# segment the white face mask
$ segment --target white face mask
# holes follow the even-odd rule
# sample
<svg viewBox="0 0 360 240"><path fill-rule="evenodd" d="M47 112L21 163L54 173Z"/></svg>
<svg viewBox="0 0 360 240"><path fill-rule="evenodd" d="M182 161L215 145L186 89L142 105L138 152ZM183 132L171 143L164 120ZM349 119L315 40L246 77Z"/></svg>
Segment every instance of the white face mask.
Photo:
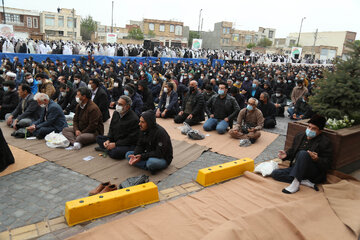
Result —
<svg viewBox="0 0 360 240"><path fill-rule="evenodd" d="M33 83L33 78L29 78L31 79L27 79L27 81L29 84Z"/></svg>
<svg viewBox="0 0 360 240"><path fill-rule="evenodd" d="M168 92L168 88L164 87L164 89L163 89L166 94Z"/></svg>
<svg viewBox="0 0 360 240"><path fill-rule="evenodd" d="M92 90L92 88L91 84L86 85L88 86L88 89Z"/></svg>
<svg viewBox="0 0 360 240"><path fill-rule="evenodd" d="M76 97L76 102L79 103L81 102L79 97Z"/></svg>
<svg viewBox="0 0 360 240"><path fill-rule="evenodd" d="M117 83L116 81L114 84L114 87L118 87L119 85L118 81Z"/></svg>
<svg viewBox="0 0 360 240"><path fill-rule="evenodd" d="M77 84L80 83L80 80L75 80L73 81Z"/></svg>
<svg viewBox="0 0 360 240"><path fill-rule="evenodd" d="M281 95L281 93L276 93L276 97L280 97Z"/></svg>
<svg viewBox="0 0 360 240"><path fill-rule="evenodd" d="M66 92L61 92L61 96L65 97L66 96Z"/></svg>
<svg viewBox="0 0 360 240"><path fill-rule="evenodd" d="M120 113L123 111L123 106L117 105L116 106L116 111Z"/></svg>

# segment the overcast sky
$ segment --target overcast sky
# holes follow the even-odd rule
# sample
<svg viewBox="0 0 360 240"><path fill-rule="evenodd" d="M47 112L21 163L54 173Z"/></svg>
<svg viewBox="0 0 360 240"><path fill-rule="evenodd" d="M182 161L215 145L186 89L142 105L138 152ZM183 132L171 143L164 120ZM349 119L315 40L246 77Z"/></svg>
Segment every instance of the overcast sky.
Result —
<svg viewBox="0 0 360 240"><path fill-rule="evenodd" d="M122 27L129 23L129 20L139 20L146 18L165 20L176 20L181 21L192 30L198 30L200 8L202 9L203 25L203 31L213 30L215 22L228 21L235 23L235 28L242 30L257 30L259 26L274 28L276 29L276 37L285 37L291 32L298 32L299 30L302 17L306 17L303 23L302 32L314 32L317 28L321 31L352 31L357 32L356 39L360 39L360 0L342 0L340 1L328 0L242 0L228 1L224 0L220 1L206 0L185 1L157 0L127 0L114 0L114 25ZM90 15L96 20L105 25L111 25L111 4L112 0L4 0L7 7L30 9L37 10L56 11L57 7L64 8L75 8L76 12L83 17Z"/></svg>

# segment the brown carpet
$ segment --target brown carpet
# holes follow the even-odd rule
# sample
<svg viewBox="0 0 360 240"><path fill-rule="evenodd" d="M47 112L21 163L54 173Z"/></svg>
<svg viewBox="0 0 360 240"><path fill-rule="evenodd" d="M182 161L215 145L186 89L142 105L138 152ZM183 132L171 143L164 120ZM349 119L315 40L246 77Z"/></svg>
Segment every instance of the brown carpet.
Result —
<svg viewBox="0 0 360 240"><path fill-rule="evenodd" d="M4 171L0 172L0 177L3 176L7 175L14 172L18 171L33 165L46 161L46 160L42 158L30 153L16 147L9 145L11 151L15 159L15 163L8 166Z"/></svg>
<svg viewBox="0 0 360 240"><path fill-rule="evenodd" d="M246 172L244 176L228 182L207 188L197 193L166 202L143 211L132 214L86 231L70 238L72 240L99 239L176 239L182 240L189 239L224 239L228 240L237 239L282 239L286 240L303 239L322 239L326 240L333 239L357 239L353 231L344 224L348 224L336 215L344 214L342 209L349 203L348 199L338 203L340 213L332 209L332 205L327 201L328 193L322 191L317 192L307 187L301 186L300 192L288 196L280 191L289 184L278 182L270 178L264 178L254 173ZM359 186L358 182L347 182L352 186L344 189L341 182L330 187L343 189L343 194L354 196L354 200L359 200L359 196L353 194L354 185ZM357 210L353 212L346 212L347 219L352 219L351 226L359 226L359 210L358 206L351 205Z"/></svg>
<svg viewBox="0 0 360 240"><path fill-rule="evenodd" d="M255 144L247 147L239 147L239 140L231 138L228 133L221 135L216 132L217 131L205 132L203 129L203 124L194 126L191 128L198 130L204 134L210 134L210 136L206 136L204 140L194 140L190 139L185 135L181 134L179 127L184 126L181 124L175 124L172 119L157 119L157 122L167 130L172 139L183 141L190 143L194 143L211 148L211 151L221 154L234 157L238 159L248 157L254 159L262 153L266 148L270 144L279 136L270 132L261 131L261 137L257 140Z"/></svg>
<svg viewBox="0 0 360 240"><path fill-rule="evenodd" d="M52 149L47 147L44 140L30 140L14 138L10 135L13 130L4 125L6 123L0 123L5 138L8 143L31 153L70 169L88 176L101 182L110 181L113 183L118 184L126 179L130 177L137 176L143 174L149 175L149 172L139 169L129 165L126 160L116 160L106 157L106 158L99 156L99 152L94 151L95 144L90 145L78 150ZM172 140L174 155L173 161L169 167L155 175L150 175L150 181L157 182L165 178L172 173L198 158L202 153L204 151L208 150L207 147L189 143L184 141ZM83 158L88 156L92 156L95 158L89 161L84 161Z"/></svg>

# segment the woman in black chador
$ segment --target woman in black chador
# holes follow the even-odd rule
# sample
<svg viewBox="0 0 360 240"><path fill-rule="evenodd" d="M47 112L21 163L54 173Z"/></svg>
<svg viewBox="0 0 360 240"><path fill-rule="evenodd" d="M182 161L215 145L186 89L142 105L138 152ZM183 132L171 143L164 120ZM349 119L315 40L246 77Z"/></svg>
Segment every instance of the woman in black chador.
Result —
<svg viewBox="0 0 360 240"><path fill-rule="evenodd" d="M10 150L4 137L1 128L0 130L0 172L6 169L9 165L14 163L14 158L12 153Z"/></svg>

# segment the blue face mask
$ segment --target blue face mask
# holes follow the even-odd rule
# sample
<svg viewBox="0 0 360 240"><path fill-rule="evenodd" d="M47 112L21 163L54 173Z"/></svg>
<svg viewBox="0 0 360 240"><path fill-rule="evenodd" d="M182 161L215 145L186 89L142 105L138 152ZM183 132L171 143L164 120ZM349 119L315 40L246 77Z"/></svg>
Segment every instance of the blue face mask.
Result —
<svg viewBox="0 0 360 240"><path fill-rule="evenodd" d="M126 90L125 89L124 93L127 97L129 94L130 93Z"/></svg>
<svg viewBox="0 0 360 240"><path fill-rule="evenodd" d="M307 137L312 138L316 137L316 132L311 130L307 128L306 131L306 133Z"/></svg>
<svg viewBox="0 0 360 240"><path fill-rule="evenodd" d="M247 105L247 109L250 111L254 110L253 109L253 106L249 105Z"/></svg>
<svg viewBox="0 0 360 240"><path fill-rule="evenodd" d="M253 88L256 88L257 86L254 82L252 85Z"/></svg>
<svg viewBox="0 0 360 240"><path fill-rule="evenodd" d="M218 92L219 95L223 95L224 94L224 90L219 89Z"/></svg>
<svg viewBox="0 0 360 240"><path fill-rule="evenodd" d="M8 87L7 86L3 86L4 91L8 91Z"/></svg>

